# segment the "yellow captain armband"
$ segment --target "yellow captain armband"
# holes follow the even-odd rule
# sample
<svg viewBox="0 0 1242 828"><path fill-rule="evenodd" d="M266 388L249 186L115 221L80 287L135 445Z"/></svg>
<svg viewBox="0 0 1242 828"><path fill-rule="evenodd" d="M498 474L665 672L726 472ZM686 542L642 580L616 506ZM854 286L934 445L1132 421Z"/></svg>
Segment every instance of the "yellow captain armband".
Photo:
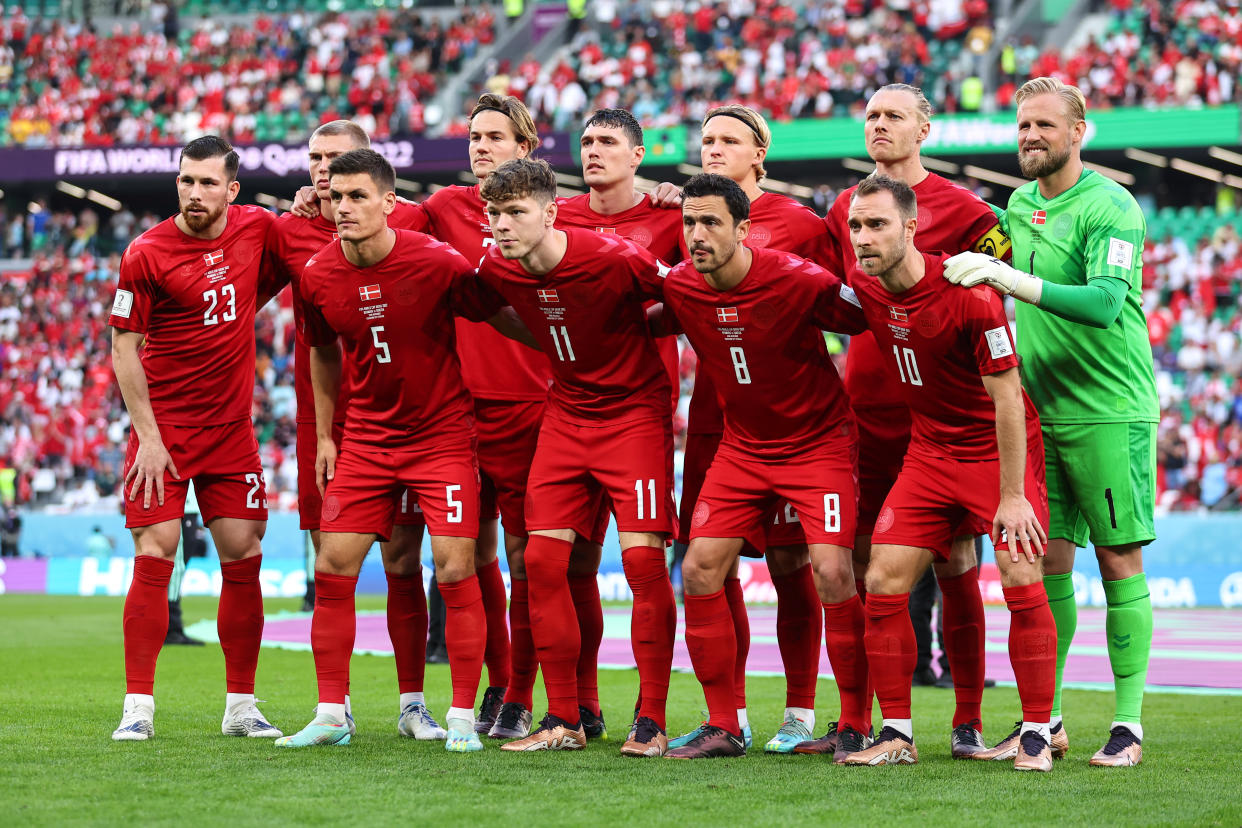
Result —
<svg viewBox="0 0 1242 828"><path fill-rule="evenodd" d="M971 250L1002 260L1011 258L1011 243L1009 237L1005 234L998 223L990 229L976 241Z"/></svg>

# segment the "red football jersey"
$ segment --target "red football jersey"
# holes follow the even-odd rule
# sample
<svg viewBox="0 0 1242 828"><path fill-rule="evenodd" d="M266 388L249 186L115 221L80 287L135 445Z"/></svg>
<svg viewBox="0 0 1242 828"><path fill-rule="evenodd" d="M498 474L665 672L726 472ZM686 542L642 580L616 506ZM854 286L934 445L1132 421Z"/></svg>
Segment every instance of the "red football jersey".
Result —
<svg viewBox="0 0 1242 828"><path fill-rule="evenodd" d="M652 253L658 259L669 266L683 259L682 210L657 208L647 195L643 195L639 203L627 210L609 215L600 214L590 208L590 193L558 200L557 226L561 228L574 227L605 233L615 233ZM672 410L676 410L680 388L679 353L675 337L665 337L657 340L657 346L670 378Z"/></svg>
<svg viewBox="0 0 1242 828"><path fill-rule="evenodd" d="M469 439L473 434L473 404L462 383L453 321L456 314L480 321L491 316L495 309L480 306L472 289L474 267L450 246L415 231L396 230L396 244L380 263L361 268L349 263L339 242L328 245L307 262L301 280L305 340L309 346L326 346L340 338L350 401L345 428L345 438L384 448L456 438Z"/></svg>
<svg viewBox="0 0 1242 828"><path fill-rule="evenodd" d="M788 458L822 445L853 420L844 388L828 353L821 328L852 334L865 329L866 323L860 305L850 289L835 276L807 260L782 252L755 248L750 269L741 282L730 291L716 291L688 261L671 270L664 284L665 308L674 314L677 327L684 331L699 357L700 376L707 375L722 401L726 415L723 442L745 452L771 459Z"/></svg>
<svg viewBox="0 0 1242 828"><path fill-rule="evenodd" d="M980 378L1018 366L1013 340L999 295L986 286L964 289L949 283L943 277L944 254L922 254L926 264L925 276L915 285L902 293L890 293L879 281L856 268L850 275L851 284L861 302L870 328L884 358L884 369L894 377L913 418L909 453L963 460L988 460L998 458L994 404Z"/></svg>
<svg viewBox="0 0 1242 828"><path fill-rule="evenodd" d="M561 262L545 275L530 274L517 260L507 260L494 248L479 267L479 277L495 308L510 303L547 354L555 380L548 396L547 414L571 423L594 426L655 417L669 419L669 381L647 324L644 304L661 298L662 268L651 254L618 237L569 227L565 231L568 246Z"/></svg>
<svg viewBox="0 0 1242 828"><path fill-rule="evenodd" d="M829 268L830 247L821 218L812 210L790 197L774 193L765 193L750 204L751 227L744 243L753 250L763 248L772 249L790 253ZM688 429L689 433L720 434L723 428L723 418L719 401L711 384L710 375L704 377L696 373L695 386L688 413ZM682 252L686 251L683 237Z"/></svg>
<svg viewBox="0 0 1242 828"><path fill-rule="evenodd" d="M543 355L504 336L490 326L459 319L457 323L458 347L463 378L470 393L476 398L490 400L541 401L547 398L551 375L547 360ZM420 205L425 212L427 226L419 229L452 246L468 260L477 264L495 243L478 186L450 186L438 190Z"/></svg>
<svg viewBox="0 0 1242 828"><path fill-rule="evenodd" d="M292 213L286 213L277 220L269 245L269 252L273 259L281 287L286 283L291 284L295 329L294 364L294 380L297 412L295 421L315 423L314 403L309 368L309 347L305 341L303 333L300 281L303 270L308 260L326 245L336 240L336 225L321 215L310 220ZM399 201L388 219L389 226L398 229L417 229L427 223L419 205ZM342 376L341 392L335 408L336 422L344 422L348 404L347 383Z"/></svg>
<svg viewBox="0 0 1242 828"><path fill-rule="evenodd" d="M925 179L914 187L918 206L918 223L915 238L915 246L922 252L955 254L973 249L986 250L991 256L1005 253L1001 248L1004 237L993 210L973 192L930 172ZM855 408L886 407L902 404L902 393L897 382L884 368L884 355L870 334L851 340L847 358L845 382ZM856 187L851 187L839 195L824 220L831 250L828 268L848 278L856 262L848 227L849 205Z"/></svg>
<svg viewBox="0 0 1242 828"><path fill-rule="evenodd" d="M118 287L108 323L114 328L146 334L141 356L153 411L159 424L191 426L219 425L250 418L255 384L255 310L261 280L267 293L271 275L265 251L275 216L256 206L229 205L224 233L213 240L197 239L182 232L171 217L143 233L128 246L121 260Z"/></svg>

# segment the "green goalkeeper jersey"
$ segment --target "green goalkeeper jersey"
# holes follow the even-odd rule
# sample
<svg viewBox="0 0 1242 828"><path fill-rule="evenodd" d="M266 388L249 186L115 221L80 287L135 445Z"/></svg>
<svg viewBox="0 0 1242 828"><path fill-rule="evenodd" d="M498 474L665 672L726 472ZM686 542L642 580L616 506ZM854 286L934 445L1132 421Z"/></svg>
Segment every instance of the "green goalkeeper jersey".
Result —
<svg viewBox="0 0 1242 828"><path fill-rule="evenodd" d="M1012 193L1001 225L1012 241L1013 265L1047 281L1073 286L1083 286L1093 279L1112 276L1130 285L1118 318L1104 330L1067 320L1025 302L1017 302L1017 342L1023 382L1044 423L1070 423L1159 421L1159 409L1148 330L1141 302L1142 267L1145 221L1138 204L1127 190L1099 173L1087 169L1072 188L1049 200L1042 196L1034 180Z"/></svg>

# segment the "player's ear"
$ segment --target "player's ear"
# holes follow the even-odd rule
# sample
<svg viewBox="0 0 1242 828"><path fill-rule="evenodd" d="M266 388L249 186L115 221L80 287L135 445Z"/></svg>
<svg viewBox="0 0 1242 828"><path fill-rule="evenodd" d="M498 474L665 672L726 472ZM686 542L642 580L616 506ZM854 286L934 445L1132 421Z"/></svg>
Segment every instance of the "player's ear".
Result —
<svg viewBox="0 0 1242 828"><path fill-rule="evenodd" d="M530 143L520 138L516 143L515 158L525 158L529 157L531 150Z"/></svg>
<svg viewBox="0 0 1242 828"><path fill-rule="evenodd" d="M749 234L751 226L751 220L748 218L737 222L735 228L735 239L740 243L744 241Z"/></svg>
<svg viewBox="0 0 1242 828"><path fill-rule="evenodd" d="M635 147L634 147L632 159L633 159L633 168L636 168L640 166L645 155L645 146L640 145Z"/></svg>
<svg viewBox="0 0 1242 828"><path fill-rule="evenodd" d="M240 191L240 182L235 178L229 183L227 191L227 202L230 204L236 199Z"/></svg>
<svg viewBox="0 0 1242 828"><path fill-rule="evenodd" d="M928 136L930 131L930 120L920 118L921 124L916 140L920 145L924 142Z"/></svg>
<svg viewBox="0 0 1242 828"><path fill-rule="evenodd" d="M383 200L384 203L383 208L385 216L391 215L395 208L397 201L397 197L395 191L390 190L385 192Z"/></svg>
<svg viewBox="0 0 1242 828"><path fill-rule="evenodd" d="M545 226L550 228L554 225L558 210L556 200L552 199L545 208Z"/></svg>
<svg viewBox="0 0 1242 828"><path fill-rule="evenodd" d="M1084 139L1087 126L1086 120L1080 120L1075 123L1071 129L1071 137L1072 143L1081 145Z"/></svg>

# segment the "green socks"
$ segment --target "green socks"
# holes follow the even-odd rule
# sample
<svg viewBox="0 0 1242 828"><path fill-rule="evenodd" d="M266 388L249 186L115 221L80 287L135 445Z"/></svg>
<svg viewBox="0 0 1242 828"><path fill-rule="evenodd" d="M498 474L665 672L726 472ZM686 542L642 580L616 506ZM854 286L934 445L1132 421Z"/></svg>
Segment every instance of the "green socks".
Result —
<svg viewBox="0 0 1242 828"><path fill-rule="evenodd" d="M1108 652L1115 680L1116 706L1115 722L1136 722L1140 719L1152 638L1153 618L1150 597L1145 575L1141 573L1131 577L1116 581L1104 581L1103 586L1107 602L1106 629Z"/></svg>
<svg viewBox="0 0 1242 828"><path fill-rule="evenodd" d="M1077 626L1077 608L1072 573L1045 575L1043 581L1049 604L1055 622L1057 635L1057 649L1055 691L1051 713L1054 718L1061 716L1062 685L1063 673L1067 657Z"/></svg>

